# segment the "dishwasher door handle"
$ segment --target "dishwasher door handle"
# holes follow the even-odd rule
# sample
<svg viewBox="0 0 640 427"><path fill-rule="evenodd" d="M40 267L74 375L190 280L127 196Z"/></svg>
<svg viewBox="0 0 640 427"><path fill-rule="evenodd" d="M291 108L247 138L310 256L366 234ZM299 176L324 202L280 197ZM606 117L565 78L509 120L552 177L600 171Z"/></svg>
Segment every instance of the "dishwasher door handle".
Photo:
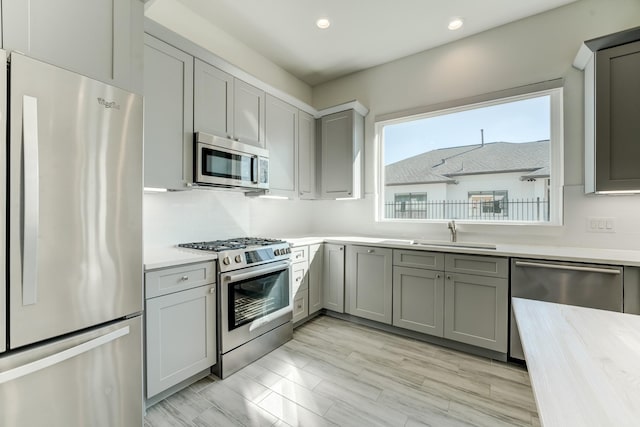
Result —
<svg viewBox="0 0 640 427"><path fill-rule="evenodd" d="M532 262L520 261L516 261L514 266L521 267L546 268L560 270L587 272L600 273L605 274L618 275L622 272L618 269L611 269L591 267L574 266L570 265L560 264L552 264Z"/></svg>

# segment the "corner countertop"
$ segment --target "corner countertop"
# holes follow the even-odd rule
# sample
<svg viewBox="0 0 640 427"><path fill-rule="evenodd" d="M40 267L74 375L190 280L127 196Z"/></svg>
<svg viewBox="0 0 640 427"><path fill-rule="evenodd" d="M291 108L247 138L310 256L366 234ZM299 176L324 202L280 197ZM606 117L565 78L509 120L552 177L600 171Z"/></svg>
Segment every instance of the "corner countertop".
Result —
<svg viewBox="0 0 640 427"><path fill-rule="evenodd" d="M217 259L217 253L181 248L174 246L164 246L160 247L144 247L144 267L145 271L192 263L208 261Z"/></svg>
<svg viewBox="0 0 640 427"><path fill-rule="evenodd" d="M509 244L496 244L496 249L419 245L411 244L411 240L384 237L348 236L310 236L298 237L282 238L294 246L298 246L322 243L369 245L399 249L407 249L437 252L458 253L492 256L517 257L548 260L569 261L588 263L634 266L640 267L640 251L634 250L604 249L595 248Z"/></svg>
<svg viewBox="0 0 640 427"><path fill-rule="evenodd" d="M594 309L522 299L513 297L512 302L524 350L525 356L542 426L637 426L640 419L640 316Z"/></svg>

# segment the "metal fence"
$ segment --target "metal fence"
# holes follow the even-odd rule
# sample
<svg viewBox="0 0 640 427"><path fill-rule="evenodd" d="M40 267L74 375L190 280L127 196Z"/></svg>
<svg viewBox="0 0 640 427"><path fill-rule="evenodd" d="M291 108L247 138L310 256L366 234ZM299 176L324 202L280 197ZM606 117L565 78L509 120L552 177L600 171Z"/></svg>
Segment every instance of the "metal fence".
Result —
<svg viewBox="0 0 640 427"><path fill-rule="evenodd" d="M549 221L550 215L549 200L535 199L522 199L487 201L453 200L449 200L418 202L393 202L385 203L385 219L456 219L488 221Z"/></svg>

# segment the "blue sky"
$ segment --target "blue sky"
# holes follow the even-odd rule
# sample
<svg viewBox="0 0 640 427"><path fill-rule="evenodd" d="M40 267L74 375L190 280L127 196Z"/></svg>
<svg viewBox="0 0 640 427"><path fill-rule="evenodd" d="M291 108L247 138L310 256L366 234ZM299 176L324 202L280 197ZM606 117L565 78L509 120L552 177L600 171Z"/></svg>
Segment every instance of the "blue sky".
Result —
<svg viewBox="0 0 640 427"><path fill-rule="evenodd" d="M526 142L550 139L550 96L534 98L487 107L386 126L384 128L384 139L385 165L425 152L440 148L477 144L481 142L481 129L484 129L484 143L503 141L503 142Z"/></svg>

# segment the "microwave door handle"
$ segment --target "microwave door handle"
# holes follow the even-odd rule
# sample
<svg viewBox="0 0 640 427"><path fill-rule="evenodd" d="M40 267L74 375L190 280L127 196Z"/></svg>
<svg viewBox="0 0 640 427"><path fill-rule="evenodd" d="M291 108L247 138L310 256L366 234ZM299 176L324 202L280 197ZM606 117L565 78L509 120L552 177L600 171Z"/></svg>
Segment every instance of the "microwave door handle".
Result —
<svg viewBox="0 0 640 427"><path fill-rule="evenodd" d="M24 179L23 235L22 292L22 302L24 306L37 303L37 290L38 276L37 272L38 254L39 212L39 180L38 127L38 101L35 97L23 95L22 125L23 145L24 149L23 158L24 165L23 169Z"/></svg>
<svg viewBox="0 0 640 427"><path fill-rule="evenodd" d="M259 159L257 156L253 156L252 159L252 183L257 184L258 184L259 180L258 174L259 172Z"/></svg>

